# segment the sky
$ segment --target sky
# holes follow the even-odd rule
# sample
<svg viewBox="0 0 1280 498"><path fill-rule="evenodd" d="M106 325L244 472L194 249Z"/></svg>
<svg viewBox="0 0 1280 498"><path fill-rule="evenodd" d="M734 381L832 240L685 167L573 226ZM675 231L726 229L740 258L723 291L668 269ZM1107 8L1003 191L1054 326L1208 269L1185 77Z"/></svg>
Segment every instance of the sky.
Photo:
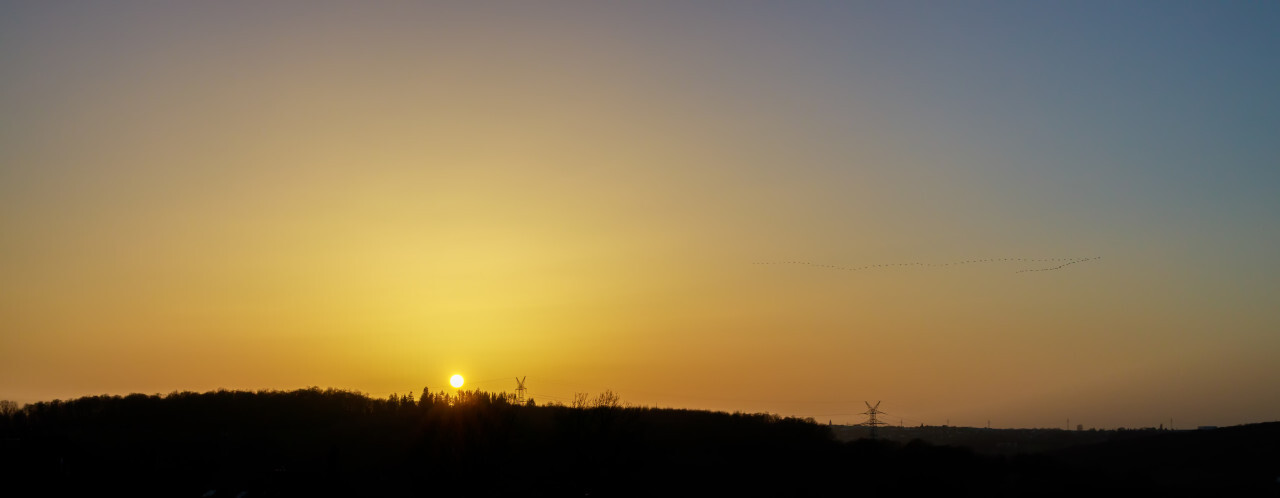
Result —
<svg viewBox="0 0 1280 498"><path fill-rule="evenodd" d="M613 390L631 405L774 413L852 424L877 400L892 423L1008 427L1119 427L1232 425L1280 418L1280 2L1116 2L557 2L137 2L0 2L0 397L23 403L90 395L320 386L384 395L446 389L449 376L461 372L471 388L510 392L521 375L539 403Z"/></svg>

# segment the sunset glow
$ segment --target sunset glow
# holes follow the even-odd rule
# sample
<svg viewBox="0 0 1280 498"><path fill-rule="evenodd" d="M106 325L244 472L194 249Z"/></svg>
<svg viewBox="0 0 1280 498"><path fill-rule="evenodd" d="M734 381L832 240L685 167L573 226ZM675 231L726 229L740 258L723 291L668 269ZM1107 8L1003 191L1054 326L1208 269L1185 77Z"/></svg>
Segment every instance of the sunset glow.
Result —
<svg viewBox="0 0 1280 498"><path fill-rule="evenodd" d="M635 405L778 413L841 423L862 421L863 402L881 400L895 423L1014 427L1211 425L1274 420L1280 412L1280 166L1279 3L993 2L783 2L758 4L659 2L125 2L3 2L0 11L0 343L0 398L22 403L88 395L323 386L386 395L433 389L452 371L468 371L469 388L511 392L525 375L530 398L542 404L610 390Z"/></svg>

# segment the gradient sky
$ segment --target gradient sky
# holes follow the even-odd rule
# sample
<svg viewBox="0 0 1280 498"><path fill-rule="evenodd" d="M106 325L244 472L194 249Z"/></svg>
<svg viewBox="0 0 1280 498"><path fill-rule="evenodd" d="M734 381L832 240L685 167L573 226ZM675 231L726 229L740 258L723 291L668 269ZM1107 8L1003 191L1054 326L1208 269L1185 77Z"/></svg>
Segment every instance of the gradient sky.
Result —
<svg viewBox="0 0 1280 498"><path fill-rule="evenodd" d="M519 375L542 402L610 388L634 404L781 413L851 423L876 399L895 422L1009 427L1225 425L1280 419L1280 6L1277 2L1158 2L257 2L0 2L0 398L23 402L109 393L337 387L378 395L445 388L456 371L484 390L510 390ZM1054 264L1006 262L848 270L755 262L801 261L844 266L1005 258L1095 258L1056 271L1018 272Z"/></svg>

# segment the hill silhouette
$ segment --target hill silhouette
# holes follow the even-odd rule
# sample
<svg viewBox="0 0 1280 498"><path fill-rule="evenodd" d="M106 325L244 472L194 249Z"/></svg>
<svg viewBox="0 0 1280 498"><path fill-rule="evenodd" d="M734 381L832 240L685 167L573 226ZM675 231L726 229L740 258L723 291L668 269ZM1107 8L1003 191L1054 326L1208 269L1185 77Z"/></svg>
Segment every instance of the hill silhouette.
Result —
<svg viewBox="0 0 1280 498"><path fill-rule="evenodd" d="M653 496L657 495L842 496L882 491L917 492L955 496L1028 495L1071 496L1107 490L1167 496L1234 495L1275 496L1280 468L1280 422L1200 432L1152 434L1035 453L987 454L966 447L866 439L840 442L827 425L775 415L625 407L610 393L571 406L516 404L512 395L469 391L395 395L379 400L351 391L312 388L292 391L175 392L168 395L99 396L31 404L0 416L0 436L5 485L21 495L264 496Z"/></svg>

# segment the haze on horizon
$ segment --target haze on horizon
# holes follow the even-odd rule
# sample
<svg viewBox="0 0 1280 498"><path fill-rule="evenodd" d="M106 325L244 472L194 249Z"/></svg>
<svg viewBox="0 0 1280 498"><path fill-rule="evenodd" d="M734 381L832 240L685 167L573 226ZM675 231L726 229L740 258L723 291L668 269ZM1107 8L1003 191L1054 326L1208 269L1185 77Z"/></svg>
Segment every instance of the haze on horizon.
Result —
<svg viewBox="0 0 1280 498"><path fill-rule="evenodd" d="M443 388L454 372L486 391L510 390L519 375L545 400L608 388L641 405L770 412L852 424L868 399L911 423L1009 427L1105 427L1226 425L1280 420L1280 63L1280 4L1273 2L329 2L1 2L0 20L0 398L24 402L110 393L335 387L381 395ZM1004 262L843 270L753 262L798 261L845 267L1008 258L1098 258L1052 271L1016 272L1053 265Z"/></svg>

